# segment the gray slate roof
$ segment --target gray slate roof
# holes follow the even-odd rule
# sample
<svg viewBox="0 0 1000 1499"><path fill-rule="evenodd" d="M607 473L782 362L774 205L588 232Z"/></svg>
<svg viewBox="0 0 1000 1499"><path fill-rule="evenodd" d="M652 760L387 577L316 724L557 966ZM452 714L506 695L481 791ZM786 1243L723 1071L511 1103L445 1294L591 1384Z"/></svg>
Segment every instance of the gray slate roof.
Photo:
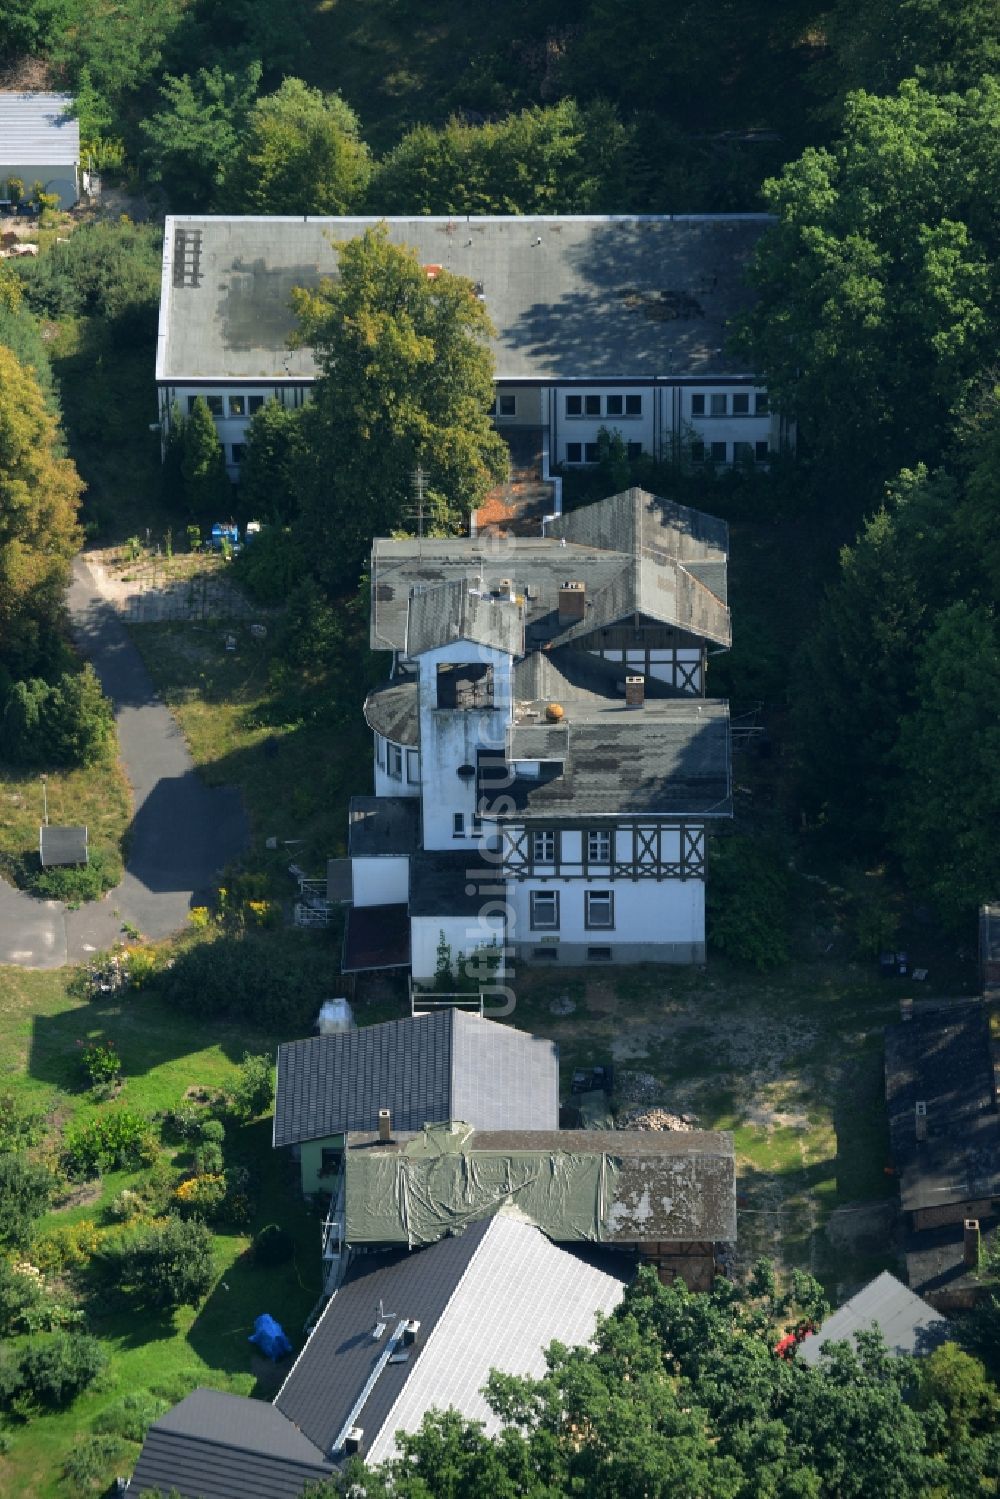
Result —
<svg viewBox="0 0 1000 1499"><path fill-rule="evenodd" d="M893 1159L900 1178L901 1204L905 1212L1000 1196L1000 1118L995 1103L988 1018L981 1002L973 1001L916 1013L912 1020L885 1028L886 1099ZM915 1134L915 1102L927 1103L927 1140L918 1143Z"/></svg>
<svg viewBox="0 0 1000 1499"><path fill-rule="evenodd" d="M453 1407L495 1433L500 1425L480 1393L490 1369L537 1376L544 1372L543 1350L554 1338L572 1346L591 1339L598 1310L610 1314L622 1296L626 1261L621 1276L611 1275L550 1244L535 1228L502 1213L422 1251L365 1255L355 1259L344 1285L334 1295L276 1399L276 1406L322 1449L329 1453L399 1319L419 1320L419 1336L405 1363L385 1365L356 1420L364 1432L363 1453L373 1463L392 1455L396 1430L415 1431L428 1409ZM371 1338L378 1304L395 1313L378 1342Z"/></svg>
<svg viewBox="0 0 1000 1499"><path fill-rule="evenodd" d="M427 1122L461 1117L498 1128L556 1128L558 1123L558 1048L554 1043L462 1011L447 1009L439 1012L285 1044L279 1046L273 1139L275 1147L360 1130L375 1130L380 1107L391 1109L394 1130L417 1131Z"/></svg>
<svg viewBox="0 0 1000 1499"><path fill-rule="evenodd" d="M419 707L417 678L411 674L380 684L370 692L365 702L363 711L365 719L370 728L395 744L411 747L419 746Z"/></svg>
<svg viewBox="0 0 1000 1499"><path fill-rule="evenodd" d="M722 521L635 488L556 518L546 538L510 538L499 560L479 538L415 539L376 539L372 548L371 648L414 652L412 621L408 643L407 619L413 589L433 589L447 583L474 582L476 587L496 588L502 578L510 579L522 599L527 646L566 644L641 613L649 620L722 645L731 643L731 624L727 602L728 527ZM583 581L586 588L586 617L577 624L558 624L558 588L568 579ZM456 606L443 593L433 607L457 619ZM442 643L440 625L433 643Z"/></svg>
<svg viewBox="0 0 1000 1499"><path fill-rule="evenodd" d="M165 1495L175 1490L186 1499L296 1499L306 1485L330 1477L331 1469L320 1450L271 1404L208 1389L197 1389L151 1426L128 1489L134 1496L156 1489Z"/></svg>
<svg viewBox="0 0 1000 1499"><path fill-rule="evenodd" d="M428 651L460 641L481 645L512 655L520 654L523 649L523 624L521 610L515 603L492 599L475 591L466 578L423 589L409 599L405 652L409 657L414 658Z"/></svg>
<svg viewBox="0 0 1000 1499"><path fill-rule="evenodd" d="M743 274L757 241L772 220L756 215L576 217L427 217L386 219L391 241L413 247L424 265L439 265L481 284L482 296L497 331L491 342L498 379L547 380L558 378L598 380L676 376L711 377L746 374L724 350L728 324L751 300ZM334 244L356 237L379 220L359 218L169 216L166 221L156 379L210 378L255 380L312 379L317 370L310 350L286 347L294 324L290 303L292 287L313 287L338 269Z"/></svg>
<svg viewBox="0 0 1000 1499"><path fill-rule="evenodd" d="M797 1349L797 1360L811 1365L819 1362L821 1351L827 1343L852 1340L857 1331L879 1327L890 1352L895 1357L927 1354L947 1338L950 1330L948 1320L928 1305L888 1272L884 1272L843 1304L824 1324L818 1333L805 1339Z"/></svg>
<svg viewBox="0 0 1000 1499"><path fill-rule="evenodd" d="M77 165L80 159L80 143L79 120L70 114L74 104L73 96L51 93L0 91L0 165Z"/></svg>

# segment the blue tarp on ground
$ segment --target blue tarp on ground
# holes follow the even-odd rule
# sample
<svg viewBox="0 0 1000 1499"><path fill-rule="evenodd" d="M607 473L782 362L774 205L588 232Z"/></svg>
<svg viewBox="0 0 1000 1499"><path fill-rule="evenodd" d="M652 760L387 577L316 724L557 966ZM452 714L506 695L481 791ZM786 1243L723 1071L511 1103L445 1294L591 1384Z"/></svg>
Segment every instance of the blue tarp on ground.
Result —
<svg viewBox="0 0 1000 1499"><path fill-rule="evenodd" d="M256 1345L264 1355L276 1361L292 1352L292 1347L279 1323L268 1314L264 1314L256 1318L254 1325L254 1332L247 1340Z"/></svg>

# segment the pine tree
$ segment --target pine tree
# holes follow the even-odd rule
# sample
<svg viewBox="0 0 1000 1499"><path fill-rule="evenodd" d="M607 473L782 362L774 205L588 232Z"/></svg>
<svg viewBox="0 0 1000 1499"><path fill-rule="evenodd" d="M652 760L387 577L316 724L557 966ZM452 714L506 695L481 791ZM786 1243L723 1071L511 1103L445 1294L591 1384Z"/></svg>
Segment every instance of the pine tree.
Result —
<svg viewBox="0 0 1000 1499"><path fill-rule="evenodd" d="M184 423L180 466L187 507L192 516L210 521L227 515L232 502L232 491L226 473L223 452L213 419L203 398L199 396L195 401L190 415Z"/></svg>

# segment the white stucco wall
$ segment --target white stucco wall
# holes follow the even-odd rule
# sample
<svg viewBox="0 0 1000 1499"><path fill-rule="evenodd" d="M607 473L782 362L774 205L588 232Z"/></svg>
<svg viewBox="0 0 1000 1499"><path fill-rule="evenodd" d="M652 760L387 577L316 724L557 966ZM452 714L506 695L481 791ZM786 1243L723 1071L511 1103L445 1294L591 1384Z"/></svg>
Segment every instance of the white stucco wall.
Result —
<svg viewBox="0 0 1000 1499"><path fill-rule="evenodd" d="M419 656L423 846L427 849L457 849L474 846L472 819L476 810L476 778L461 779L456 772L460 766L475 766L480 748L502 749L506 726L511 714L511 658L493 649L460 640ZM493 707L464 710L437 709L437 664L486 663L493 665ZM454 814L463 815L465 832L461 838L454 835Z"/></svg>
<svg viewBox="0 0 1000 1499"><path fill-rule="evenodd" d="M35 183L40 182L46 193L58 193L62 209L70 209L79 199L79 190L76 168L65 164L9 164L5 161L0 161L0 196L6 196L7 179L18 178L24 185L25 197L29 197ZM22 140L21 145L28 144Z"/></svg>
<svg viewBox="0 0 1000 1499"><path fill-rule="evenodd" d="M435 975L437 964L437 951L442 932L451 951L453 966L462 958L470 955L489 945L494 940L501 945L503 941L503 916L487 913L482 921L474 917L415 917L411 919L411 963L413 978L428 980Z"/></svg>
<svg viewBox="0 0 1000 1499"><path fill-rule="evenodd" d="M374 787L376 796L403 796L418 797L420 793L420 752L411 746L394 745L377 734L373 734L373 755ZM389 773L390 762L400 765L401 773L399 777ZM399 759L391 753L392 748L399 751Z"/></svg>
<svg viewBox="0 0 1000 1499"><path fill-rule="evenodd" d="M409 893L409 862L407 858L380 857L376 858L354 858L352 862L353 904L359 907L407 903Z"/></svg>
<svg viewBox="0 0 1000 1499"><path fill-rule="evenodd" d="M705 933L705 886L702 880L653 880L548 879L535 879L508 882L507 897L510 913L507 930L507 942L522 947L542 944L542 939L558 938L560 943L614 947L621 944L649 946L704 943ZM559 894L559 928L533 931L530 922L530 894L532 890L558 890ZM585 926L585 892L606 889L614 892L614 929L590 929Z"/></svg>

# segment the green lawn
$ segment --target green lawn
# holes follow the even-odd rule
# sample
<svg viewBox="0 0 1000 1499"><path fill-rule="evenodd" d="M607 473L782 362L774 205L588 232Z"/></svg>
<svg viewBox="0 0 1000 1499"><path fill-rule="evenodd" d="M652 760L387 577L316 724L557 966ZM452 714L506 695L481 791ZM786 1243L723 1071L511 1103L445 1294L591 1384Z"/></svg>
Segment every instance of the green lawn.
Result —
<svg viewBox="0 0 1000 1499"><path fill-rule="evenodd" d="M71 1492L59 1477L66 1455L93 1431L95 1421L126 1392L154 1390L172 1402L200 1383L244 1393L270 1394L279 1375L246 1342L256 1315L267 1310L281 1321L296 1347L320 1288L320 1224L315 1212L302 1202L296 1172L286 1153L272 1151L268 1117L237 1130L226 1140L227 1163L245 1165L251 1172L255 1214L245 1233L219 1232L215 1241L217 1284L197 1313L188 1307L162 1320L120 1311L90 1310L91 1329L105 1341L114 1356L108 1376L66 1411L12 1426L12 1448L0 1461L0 1493L21 1499L64 1499ZM245 1050L273 1049L277 1038L253 1033L244 1026L198 1022L139 995L122 1002L79 1002L66 994L69 971L53 974L0 968L0 1091L48 1112L53 1130L93 1112L96 1106L81 1090L77 1070L77 1040L99 1035L116 1041L126 1080L120 1101L148 1114L178 1103L190 1085L224 1089ZM116 1172L76 1193L41 1223L41 1231L85 1217L106 1224L108 1202L124 1186L136 1183L138 1173ZM294 1262L277 1269L255 1269L246 1253L252 1234L275 1220L295 1236ZM124 1449L122 1472L129 1470L137 1449Z"/></svg>
<svg viewBox="0 0 1000 1499"><path fill-rule="evenodd" d="M128 783L117 758L117 741L114 737L97 764L89 767L47 773L46 791L50 822L87 825L90 851L102 853L112 885L120 878L123 841L130 821L131 810ZM18 770L0 763L0 876L24 888L30 868L37 872L39 826L43 818L43 791L39 773Z"/></svg>

